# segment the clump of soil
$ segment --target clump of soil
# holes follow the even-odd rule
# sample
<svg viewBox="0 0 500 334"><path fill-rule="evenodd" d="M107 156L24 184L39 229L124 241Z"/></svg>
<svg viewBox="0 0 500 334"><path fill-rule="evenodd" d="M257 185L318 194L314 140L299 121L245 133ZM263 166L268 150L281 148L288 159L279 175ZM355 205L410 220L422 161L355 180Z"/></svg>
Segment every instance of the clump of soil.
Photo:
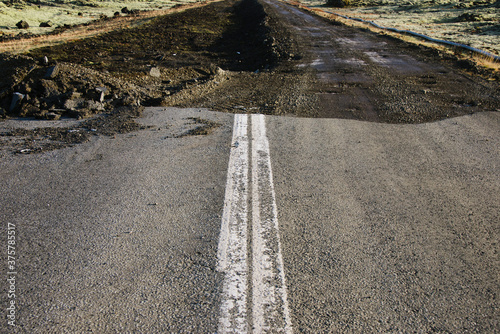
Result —
<svg viewBox="0 0 500 334"><path fill-rule="evenodd" d="M193 121L193 123L197 125L196 127L185 132L177 136L177 138L181 138L183 137L190 136L207 135L211 133L216 129L221 126L221 124L213 121L199 118L189 118L189 120Z"/></svg>
<svg viewBox="0 0 500 334"><path fill-rule="evenodd" d="M114 109L112 113L108 114L101 114L95 117L82 122L78 125L70 127L43 127L32 129L26 129L20 128L0 133L0 137L3 144L9 144L13 149L14 153L23 154L31 154L54 150L86 142L93 136L100 135L112 136L118 133L127 133L145 128L137 123L134 119L142 115L143 107L137 107L125 106Z"/></svg>

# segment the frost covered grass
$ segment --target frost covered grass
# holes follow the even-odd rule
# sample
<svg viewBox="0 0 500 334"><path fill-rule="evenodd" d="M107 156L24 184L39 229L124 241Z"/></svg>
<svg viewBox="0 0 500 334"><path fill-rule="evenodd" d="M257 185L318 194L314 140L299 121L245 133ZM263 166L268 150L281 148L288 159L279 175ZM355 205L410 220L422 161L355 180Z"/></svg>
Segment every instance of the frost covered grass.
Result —
<svg viewBox="0 0 500 334"><path fill-rule="evenodd" d="M67 25L75 25L89 22L100 18L104 16L108 17L112 17L118 12L122 16L121 9L126 7L130 10L150 10L167 9L179 4L185 4L197 2L197 0L160 0L126 1L122 0L114 1L105 0L101 1L91 0L76 0L72 1L64 0L54 0L26 2L21 0L0 1L0 34L13 35L21 33L41 34L53 31L55 28ZM22 20L28 22L30 29L17 29L16 24ZM41 28L39 23L50 21L52 27Z"/></svg>
<svg viewBox="0 0 500 334"><path fill-rule="evenodd" d="M469 1L451 0L351 0L351 6L346 8L333 8L327 9L336 13L366 20L372 21L382 26L404 30L409 30L435 38L460 43L484 50L500 56L500 1L496 0ZM324 5L326 1L310 0L299 0L303 4L314 8L319 7L326 9Z"/></svg>

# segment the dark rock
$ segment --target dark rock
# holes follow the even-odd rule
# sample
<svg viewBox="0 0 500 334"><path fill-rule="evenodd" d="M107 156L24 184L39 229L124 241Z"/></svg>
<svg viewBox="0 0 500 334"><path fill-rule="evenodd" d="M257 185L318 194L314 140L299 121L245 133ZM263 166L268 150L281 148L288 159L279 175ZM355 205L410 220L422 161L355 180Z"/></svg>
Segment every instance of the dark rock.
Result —
<svg viewBox="0 0 500 334"><path fill-rule="evenodd" d="M57 95L61 94L60 93L58 85L54 81L50 80L46 80L42 79L41 81L41 85L43 89L43 96L45 97L49 97Z"/></svg>
<svg viewBox="0 0 500 334"><path fill-rule="evenodd" d="M119 17L120 16L120 12L115 12L114 15L114 17Z"/></svg>
<svg viewBox="0 0 500 334"><path fill-rule="evenodd" d="M108 90L106 87L96 87L95 89L91 89L86 91L85 96L90 99L97 102L101 103L104 101L105 95Z"/></svg>
<svg viewBox="0 0 500 334"><path fill-rule="evenodd" d="M40 113L40 108L31 104L26 103L21 106L21 109L19 113L20 116L24 117L29 116L27 117L35 116Z"/></svg>
<svg viewBox="0 0 500 334"><path fill-rule="evenodd" d="M13 95L12 100L9 111L11 112L15 110L21 103L25 96L25 95L18 92L14 92Z"/></svg>
<svg viewBox="0 0 500 334"><path fill-rule="evenodd" d="M39 26L42 27L52 27L52 22L48 21L44 22L41 22Z"/></svg>
<svg viewBox="0 0 500 334"><path fill-rule="evenodd" d="M20 29L27 29L29 28L29 24L26 21L22 20L20 21L15 25Z"/></svg>
<svg viewBox="0 0 500 334"><path fill-rule="evenodd" d="M121 9L121 12L124 14L128 14L129 13L129 9L126 7L125 7Z"/></svg>
<svg viewBox="0 0 500 334"><path fill-rule="evenodd" d="M54 65L56 66L51 66L47 71L44 77L47 79L52 79L56 77L59 72L59 65Z"/></svg>
<svg viewBox="0 0 500 334"><path fill-rule="evenodd" d="M61 115L57 113L53 112L49 112L45 114L45 119L50 120L59 120L61 117Z"/></svg>
<svg viewBox="0 0 500 334"><path fill-rule="evenodd" d="M349 1L347 0L327 0L327 1L326 5L330 7L342 8L347 6L349 5Z"/></svg>

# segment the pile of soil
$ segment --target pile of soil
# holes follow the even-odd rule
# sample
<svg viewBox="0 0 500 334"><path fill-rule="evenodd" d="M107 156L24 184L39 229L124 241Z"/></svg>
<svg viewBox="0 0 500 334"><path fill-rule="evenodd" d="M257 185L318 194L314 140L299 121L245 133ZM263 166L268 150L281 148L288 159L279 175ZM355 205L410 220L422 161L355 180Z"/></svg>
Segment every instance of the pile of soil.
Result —
<svg viewBox="0 0 500 334"><path fill-rule="evenodd" d="M129 105L158 106L166 104L169 97L188 87L208 82L221 73L220 67L233 71L253 71L274 66L279 58L273 53L268 35L269 29L265 23L265 14L261 6L252 0L232 1L213 4L181 13L160 17L139 28L122 30L54 47L38 49L24 56L1 56L0 65L6 72L0 80L0 111L3 115L54 119L63 116L84 118L103 111L110 111L118 106ZM13 102L14 94L21 97L18 103Z"/></svg>
<svg viewBox="0 0 500 334"><path fill-rule="evenodd" d="M210 91L231 77L231 73L251 73L273 69L283 56L268 24L262 5L253 0L228 0L181 12L159 17L137 28L125 29L57 46L38 49L24 55L0 55L0 67L5 71L0 80L0 116L4 118L19 117L56 120L62 117L82 119L98 116L102 124L90 126L86 124L75 129L53 129L46 133L43 129L3 132L3 136L25 135L28 143L32 137L50 137L57 141L34 147L18 147L17 151L25 153L40 152L87 140L91 134L119 132L137 128L129 125L132 118L140 114L142 106L162 106L179 105L199 95L200 90ZM119 124L105 126L103 121L129 124L124 127ZM101 126L114 131L100 131Z"/></svg>

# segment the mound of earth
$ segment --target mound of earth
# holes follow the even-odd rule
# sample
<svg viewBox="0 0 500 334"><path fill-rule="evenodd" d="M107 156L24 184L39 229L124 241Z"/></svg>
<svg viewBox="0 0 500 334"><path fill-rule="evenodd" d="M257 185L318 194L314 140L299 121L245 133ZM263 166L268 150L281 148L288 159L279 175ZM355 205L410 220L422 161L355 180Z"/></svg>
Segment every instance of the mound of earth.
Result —
<svg viewBox="0 0 500 334"><path fill-rule="evenodd" d="M181 13L160 17L139 28L122 30L54 47L38 49L22 56L0 56L0 67L6 71L0 81L0 111L3 115L52 119L65 116L83 118L122 106L147 106L168 104L169 97L187 88L225 79L221 68L233 71L254 71L272 67L279 57L273 52L264 12L261 6L250 0L246 0L236 5L234 1L213 4Z"/></svg>
<svg viewBox="0 0 500 334"><path fill-rule="evenodd" d="M266 18L263 7L254 0L229 0L157 18L137 28L125 29L78 41L35 50L25 55L0 55L0 66L4 72L0 80L0 117L23 117L54 120L64 117L83 119L98 115L98 119L114 123L104 131L100 131L104 123L84 124L74 129L54 130L68 135L51 135L60 140L55 143L24 149L24 153L37 152L87 140L89 134L121 132L137 128L130 125L131 119L139 115L143 106L158 106L177 105L199 95L201 91L210 91L230 78L233 73L253 73L273 68L285 54L281 54ZM37 129L30 137L47 136L42 129ZM4 132L2 137L29 134L17 132ZM129 124L121 127L120 122Z"/></svg>

